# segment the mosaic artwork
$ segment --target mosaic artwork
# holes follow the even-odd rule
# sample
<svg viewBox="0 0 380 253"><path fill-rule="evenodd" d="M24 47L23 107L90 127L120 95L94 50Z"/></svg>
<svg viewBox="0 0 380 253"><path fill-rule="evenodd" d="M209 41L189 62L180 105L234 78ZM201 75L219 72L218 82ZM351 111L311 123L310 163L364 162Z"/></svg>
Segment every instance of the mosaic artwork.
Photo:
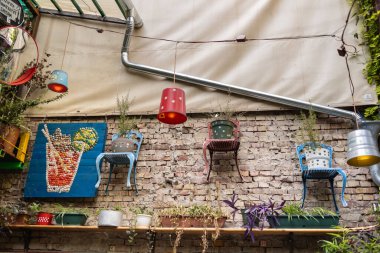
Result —
<svg viewBox="0 0 380 253"><path fill-rule="evenodd" d="M27 197L92 197L96 196L96 189L94 186L97 179L97 174L95 164L95 160L98 154L104 151L106 128L104 123L69 123L64 124L40 124L38 131L26 184L24 196Z"/></svg>

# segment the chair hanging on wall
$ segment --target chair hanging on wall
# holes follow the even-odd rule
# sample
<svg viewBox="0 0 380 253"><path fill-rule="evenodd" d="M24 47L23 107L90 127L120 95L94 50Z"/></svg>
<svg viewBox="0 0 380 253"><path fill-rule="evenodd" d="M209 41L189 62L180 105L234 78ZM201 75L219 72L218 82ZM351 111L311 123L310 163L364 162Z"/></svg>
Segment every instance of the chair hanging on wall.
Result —
<svg viewBox="0 0 380 253"><path fill-rule="evenodd" d="M212 132L211 123L212 122L208 123L208 137L205 141L203 145L203 152L205 163L204 175L207 173L207 181L209 181L210 174L212 169L213 157L214 152L227 152L231 151L234 152L234 158L237 169L241 180L243 180L239 167L238 168L237 156L240 145L240 141L239 137L240 133L240 126L239 121L230 121L234 124L233 135L229 138L215 139ZM210 162L208 162L207 155L207 149L210 154Z"/></svg>
<svg viewBox="0 0 380 253"><path fill-rule="evenodd" d="M111 179L112 172L115 165L124 165L129 164L128 174L127 176L126 187L129 188L132 186L130 180L133 169L134 179L134 183L133 185L135 189L136 194L138 194L137 186L136 181L136 167L139 153L141 145L143 140L143 136L139 131L131 130L126 134L126 138L133 140L134 146L134 150L131 152L123 152L103 153L99 154L96 160L96 166L98 174L98 180L95 186L97 188L99 187L101 179L100 169L100 165L103 158L104 158L106 162L110 163L109 177L107 183L106 189L105 191L107 195L108 191L108 187L110 183ZM112 141L116 140L120 136L117 134L112 135Z"/></svg>
<svg viewBox="0 0 380 253"><path fill-rule="evenodd" d="M332 167L332 161L333 151L332 147L324 144L314 143L309 142L300 145L296 147L297 153L302 174L303 189L302 202L302 206L303 208L307 193L307 180L313 180L328 179L330 184L330 188L332 193L334 205L337 213L339 213L339 209L337 205L335 196L334 187L334 180L337 175L341 175L343 180L342 190L341 195L341 201L343 206L346 208L347 204L344 198L344 193L346 185L346 173L340 168L336 167Z"/></svg>

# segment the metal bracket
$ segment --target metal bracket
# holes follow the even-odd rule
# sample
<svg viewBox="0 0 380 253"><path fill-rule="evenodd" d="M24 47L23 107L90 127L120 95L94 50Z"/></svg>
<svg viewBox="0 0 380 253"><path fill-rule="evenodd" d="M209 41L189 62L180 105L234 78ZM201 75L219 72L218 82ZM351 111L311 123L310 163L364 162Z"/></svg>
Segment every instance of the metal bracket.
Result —
<svg viewBox="0 0 380 253"><path fill-rule="evenodd" d="M30 230L25 230L23 231L24 247L24 252L27 252L25 253L29 252L29 246L30 244L32 231Z"/></svg>

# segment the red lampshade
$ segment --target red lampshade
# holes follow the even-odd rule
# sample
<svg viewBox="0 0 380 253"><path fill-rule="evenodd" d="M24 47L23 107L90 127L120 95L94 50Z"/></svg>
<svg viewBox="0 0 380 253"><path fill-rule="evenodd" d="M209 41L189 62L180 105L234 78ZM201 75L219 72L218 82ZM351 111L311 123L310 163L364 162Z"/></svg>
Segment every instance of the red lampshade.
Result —
<svg viewBox="0 0 380 253"><path fill-rule="evenodd" d="M163 90L161 100L159 111L157 118L160 121L167 124L181 124L187 120L186 112L185 97L185 93L182 89L176 88L167 88Z"/></svg>

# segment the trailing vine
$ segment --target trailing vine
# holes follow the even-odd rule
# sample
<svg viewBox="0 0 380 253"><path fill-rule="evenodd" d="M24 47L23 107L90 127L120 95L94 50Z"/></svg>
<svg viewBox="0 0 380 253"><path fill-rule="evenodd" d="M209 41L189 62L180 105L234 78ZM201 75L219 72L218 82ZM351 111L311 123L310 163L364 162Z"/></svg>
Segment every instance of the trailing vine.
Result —
<svg viewBox="0 0 380 253"><path fill-rule="evenodd" d="M376 92L380 100L380 27L379 22L380 12L376 8L376 1L372 0L359 0L354 3L357 10L357 16L362 20L363 28L361 32L361 36L365 45L367 46L371 57L368 61L364 69L363 68L363 73L367 80L369 84L376 85ZM378 120L380 119L379 112L378 114L379 104L365 109L364 116L369 119Z"/></svg>

